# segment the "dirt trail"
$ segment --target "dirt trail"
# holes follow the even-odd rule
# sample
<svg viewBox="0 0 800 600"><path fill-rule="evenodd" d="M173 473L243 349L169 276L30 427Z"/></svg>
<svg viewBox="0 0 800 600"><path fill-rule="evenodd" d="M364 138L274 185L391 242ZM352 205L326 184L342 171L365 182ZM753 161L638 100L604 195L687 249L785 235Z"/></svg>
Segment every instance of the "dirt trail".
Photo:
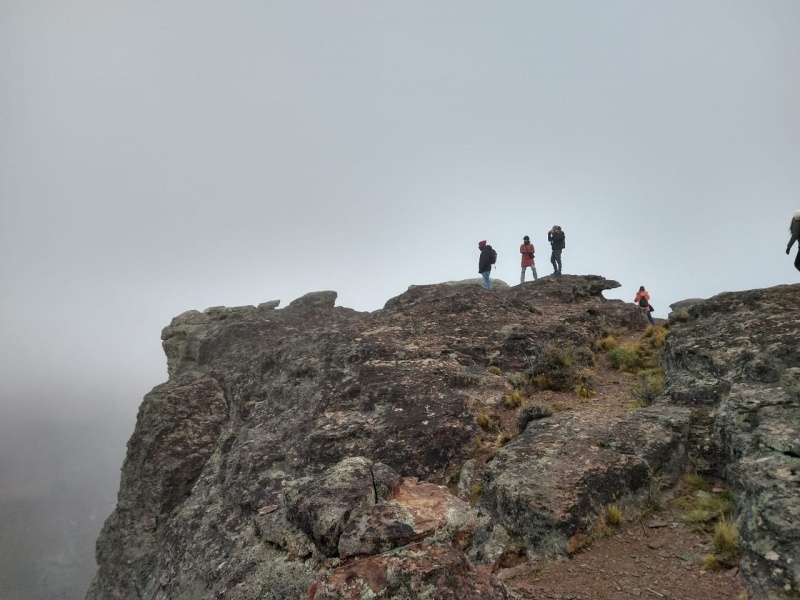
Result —
<svg viewBox="0 0 800 600"><path fill-rule="evenodd" d="M683 511L674 499L693 494L681 482L672 488L662 490L663 509L644 515L624 515L621 525L610 534L596 540L564 561L532 560L497 572L514 599L585 600L612 600L636 598L683 600L746 600L749 596L736 568L709 572L703 571L703 557L713 553L710 533L696 532L682 521ZM531 399L536 402L549 404L561 410L617 412L631 409L637 377L612 369L603 357L597 364L596 395L589 399L579 399L573 394L554 392L539 392ZM632 335L622 339L621 343L640 343L642 335Z"/></svg>
<svg viewBox="0 0 800 600"><path fill-rule="evenodd" d="M681 521L679 512L672 506L662 511L632 522L624 522L616 533L598 540L566 561L533 562L502 570L498 574L509 590L512 598L522 599L583 600L612 600L634 598L666 598L674 600L697 600L748 599L746 589L736 569L724 571L706 572L702 570L702 557L712 552L709 535L690 532Z"/></svg>

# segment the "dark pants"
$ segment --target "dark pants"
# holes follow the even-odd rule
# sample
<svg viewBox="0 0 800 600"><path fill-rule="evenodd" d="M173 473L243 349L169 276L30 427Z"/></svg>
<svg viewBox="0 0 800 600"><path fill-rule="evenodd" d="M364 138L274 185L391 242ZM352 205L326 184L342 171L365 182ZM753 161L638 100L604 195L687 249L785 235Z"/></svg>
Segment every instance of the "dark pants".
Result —
<svg viewBox="0 0 800 600"><path fill-rule="evenodd" d="M561 274L562 264L561 259L561 255L562 249L553 249L551 255L550 261L554 269L554 273Z"/></svg>
<svg viewBox="0 0 800 600"><path fill-rule="evenodd" d="M794 262L794 265L799 272L800 270L800 246L798 249L798 253Z"/></svg>

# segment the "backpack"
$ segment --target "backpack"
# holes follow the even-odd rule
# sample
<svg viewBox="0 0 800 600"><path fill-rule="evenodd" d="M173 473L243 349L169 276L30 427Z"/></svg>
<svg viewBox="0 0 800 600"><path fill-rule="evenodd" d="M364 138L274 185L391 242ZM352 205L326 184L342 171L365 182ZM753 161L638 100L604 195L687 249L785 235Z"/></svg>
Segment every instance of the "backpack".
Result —
<svg viewBox="0 0 800 600"><path fill-rule="evenodd" d="M497 259L497 252L493 249L491 249L491 264L495 264Z"/></svg>
<svg viewBox="0 0 800 600"><path fill-rule="evenodd" d="M639 306L641 307L645 307L649 306L648 302L645 296L641 296L641 297L639 300Z"/></svg>
<svg viewBox="0 0 800 600"><path fill-rule="evenodd" d="M800 217L793 219L791 223L790 231L793 236L800 238Z"/></svg>

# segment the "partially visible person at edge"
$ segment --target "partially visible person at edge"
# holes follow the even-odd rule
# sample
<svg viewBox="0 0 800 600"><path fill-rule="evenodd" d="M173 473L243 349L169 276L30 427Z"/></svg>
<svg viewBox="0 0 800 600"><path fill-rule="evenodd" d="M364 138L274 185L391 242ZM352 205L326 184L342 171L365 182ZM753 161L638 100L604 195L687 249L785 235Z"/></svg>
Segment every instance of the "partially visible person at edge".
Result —
<svg viewBox="0 0 800 600"><path fill-rule="evenodd" d="M635 297L634 302L639 306L644 309L648 320L651 325L654 325L654 321L652 316L653 308L649 303L650 297L644 286L640 286L639 290Z"/></svg>
<svg viewBox="0 0 800 600"><path fill-rule="evenodd" d="M794 264L795 268L800 272L800 209L793 214L790 226L791 238L786 249L786 254L789 255L792 247L797 240L798 242L798 253L795 259Z"/></svg>
<svg viewBox="0 0 800 600"><path fill-rule="evenodd" d="M483 285L487 290L491 290L490 277L491 269L496 260L496 254L490 245L487 244L486 240L481 240L478 245L479 250L481 251L479 261L479 272L483 278Z"/></svg>
<svg viewBox="0 0 800 600"><path fill-rule="evenodd" d="M523 243L520 247L521 259L521 270L520 283L523 283L525 278L526 269L530 266L534 281L538 279L534 258L535 248L530 242L529 236L524 236Z"/></svg>
<svg viewBox="0 0 800 600"><path fill-rule="evenodd" d="M551 244L552 251L550 261L554 269L553 275L560 276L562 270L561 253L565 246L565 235L560 226L554 225L548 233L548 240Z"/></svg>

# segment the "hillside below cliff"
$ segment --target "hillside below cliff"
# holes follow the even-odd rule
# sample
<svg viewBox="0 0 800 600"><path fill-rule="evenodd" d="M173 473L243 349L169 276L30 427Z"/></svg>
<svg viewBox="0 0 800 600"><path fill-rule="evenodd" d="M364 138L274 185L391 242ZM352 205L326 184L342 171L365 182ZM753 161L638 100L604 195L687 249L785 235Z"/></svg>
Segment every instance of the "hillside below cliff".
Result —
<svg viewBox="0 0 800 600"><path fill-rule="evenodd" d="M253 306L182 313L161 333L170 377L144 397L122 471L118 502L97 543L97 570L87 600L415 598L558 598L531 585L546 564L560 565L606 539L612 507L630 524L655 513L654 494L677 486L687 472L727 485L735 506L731 515L741 534L741 573L753 598L797 598L800 580L800 285L725 294L686 305L665 327L648 328L638 307L602 296L620 284L597 276L562 276L489 292L474 284L415 286L369 314L335 306L336 292L313 292L278 310L278 301ZM631 588L610 585L607 592L563 598L629 598ZM703 598L728 597L700 591L704 581L677 574ZM691 597L662 584L653 597ZM682 559L700 574L700 556ZM708 573L709 590L719 580Z"/></svg>

